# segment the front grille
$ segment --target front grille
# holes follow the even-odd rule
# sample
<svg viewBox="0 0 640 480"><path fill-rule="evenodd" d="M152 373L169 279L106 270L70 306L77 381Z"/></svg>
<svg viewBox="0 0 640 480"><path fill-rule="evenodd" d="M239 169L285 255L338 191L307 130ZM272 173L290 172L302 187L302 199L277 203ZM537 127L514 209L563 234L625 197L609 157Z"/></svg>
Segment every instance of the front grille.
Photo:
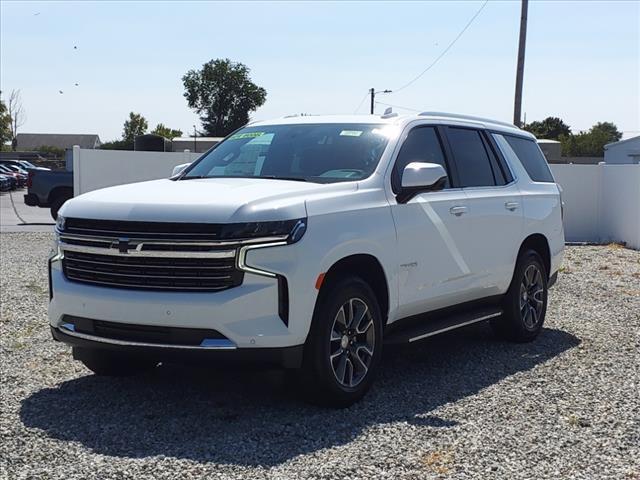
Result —
<svg viewBox="0 0 640 480"><path fill-rule="evenodd" d="M64 233L71 235L75 235L99 237L125 237L133 239L187 240L204 241L238 241L256 239L275 236L287 236L293 229L299 220L291 220L260 222L234 223L224 224L130 221L71 218L66 218Z"/></svg>
<svg viewBox="0 0 640 480"><path fill-rule="evenodd" d="M130 289L185 291L218 291L241 285L244 273L235 267L235 256L221 258L197 257L132 256L89 253L66 250L62 263L65 276L70 280L85 283Z"/></svg>
<svg viewBox="0 0 640 480"><path fill-rule="evenodd" d="M223 340L228 339L218 331L211 329L203 329L132 324L105 321L73 316L64 316L63 322L72 325L75 332L87 334L107 339L135 342L153 343L157 344L199 346L206 340Z"/></svg>

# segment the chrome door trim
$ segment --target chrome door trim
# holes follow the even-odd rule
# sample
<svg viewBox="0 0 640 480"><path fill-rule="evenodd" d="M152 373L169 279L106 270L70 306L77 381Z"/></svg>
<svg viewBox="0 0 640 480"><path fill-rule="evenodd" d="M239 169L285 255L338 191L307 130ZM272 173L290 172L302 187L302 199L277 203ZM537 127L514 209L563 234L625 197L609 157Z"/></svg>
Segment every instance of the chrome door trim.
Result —
<svg viewBox="0 0 640 480"><path fill-rule="evenodd" d="M504 313L501 311L491 314L482 316L478 318L474 319L458 324L447 327L415 337L409 339L409 343L442 333L476 323L485 320L499 316Z"/></svg>

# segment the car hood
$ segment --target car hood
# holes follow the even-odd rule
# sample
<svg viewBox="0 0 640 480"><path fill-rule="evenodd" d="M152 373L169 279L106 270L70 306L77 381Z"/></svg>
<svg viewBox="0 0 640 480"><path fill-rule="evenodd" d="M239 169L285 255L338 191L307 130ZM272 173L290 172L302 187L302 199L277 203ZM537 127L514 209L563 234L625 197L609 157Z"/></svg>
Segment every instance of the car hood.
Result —
<svg viewBox="0 0 640 480"><path fill-rule="evenodd" d="M307 217L305 200L311 196L332 196L341 191L357 189L357 184L352 182L345 183L325 184L269 179L235 178L217 178L213 179L172 180L166 179L124 185L96 190L76 197L66 202L60 211L63 217L117 220L172 222L234 223L262 221L284 220Z"/></svg>

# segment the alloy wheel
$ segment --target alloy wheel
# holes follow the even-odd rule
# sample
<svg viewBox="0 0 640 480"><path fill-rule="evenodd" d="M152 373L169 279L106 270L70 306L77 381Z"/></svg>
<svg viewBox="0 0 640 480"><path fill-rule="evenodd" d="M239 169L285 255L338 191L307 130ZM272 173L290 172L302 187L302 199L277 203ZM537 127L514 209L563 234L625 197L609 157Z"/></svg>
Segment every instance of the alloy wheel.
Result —
<svg viewBox="0 0 640 480"><path fill-rule="evenodd" d="M373 358L375 343L375 330L374 321L370 310L365 301L359 298L351 298L341 306L334 319L331 331L330 346L330 363L336 379L342 386L352 388L358 385L366 376Z"/></svg>
<svg viewBox="0 0 640 480"><path fill-rule="evenodd" d="M530 264L525 270L520 287L520 314L524 325L527 329L532 330L536 327L540 320L542 315L544 304L544 285L542 273L536 264Z"/></svg>

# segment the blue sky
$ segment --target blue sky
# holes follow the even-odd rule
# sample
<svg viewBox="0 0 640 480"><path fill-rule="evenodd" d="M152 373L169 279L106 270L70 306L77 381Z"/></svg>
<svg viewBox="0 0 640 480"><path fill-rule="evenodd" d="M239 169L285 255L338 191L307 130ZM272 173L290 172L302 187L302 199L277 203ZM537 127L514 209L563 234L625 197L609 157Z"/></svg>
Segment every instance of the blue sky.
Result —
<svg viewBox="0 0 640 480"><path fill-rule="evenodd" d="M12 2L3 0L0 7L0 87L4 93L20 88L27 117L21 132L98 133L103 141L119 138L125 118L131 110L142 113L153 127L158 122L189 132L198 120L183 98L182 74L213 58L226 57L250 66L253 80L268 91L267 103L252 115L258 120L295 113L353 113L369 87L395 89L412 79L440 54L481 6L482 2L185 2ZM596 121L614 121L627 137L640 134L640 1L534 1L530 2L523 107L529 121L559 115L575 130L587 129ZM404 91L379 97L379 101L418 110L438 110L480 115L508 121L512 118L520 2L491 0L467 31L435 67ZM367 112L368 100L361 105L360 113Z"/></svg>

